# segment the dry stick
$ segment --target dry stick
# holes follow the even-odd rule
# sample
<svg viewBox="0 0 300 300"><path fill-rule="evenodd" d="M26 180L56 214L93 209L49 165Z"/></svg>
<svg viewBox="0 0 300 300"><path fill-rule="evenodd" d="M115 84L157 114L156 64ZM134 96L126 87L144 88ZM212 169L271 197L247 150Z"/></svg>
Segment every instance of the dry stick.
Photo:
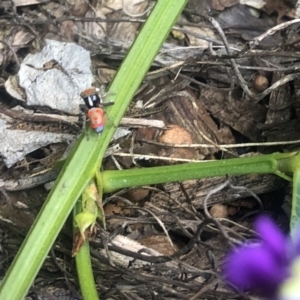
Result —
<svg viewBox="0 0 300 300"><path fill-rule="evenodd" d="M250 195L256 199L260 206L260 209L263 210L263 205L259 197L253 192L249 189L243 186L235 186L230 182L230 178L224 182L224 183L213 189L208 193L203 202L203 207L205 215L207 219L207 220L212 222L216 225L220 232L227 241L229 243L233 246L232 241L229 236L227 232L223 229L223 225L221 223L218 219L212 217L208 210L207 205L208 199L214 194L220 191L226 187L227 187L238 190L245 190L250 193Z"/></svg>
<svg viewBox="0 0 300 300"><path fill-rule="evenodd" d="M203 202L203 207L205 215L207 218L208 219L213 219L213 218L209 212L208 209L208 199L214 194L222 190L230 184L230 182L231 181L227 180L226 181L215 188L214 188L208 192Z"/></svg>
<svg viewBox="0 0 300 300"><path fill-rule="evenodd" d="M294 74L288 75L275 83L263 92L259 94L255 94L250 91L246 83L239 70L239 65L237 65L234 59L229 59L235 73L242 87L246 94L247 94L258 102L275 89L280 86L288 82L293 80L299 76L299 74ZM222 29L219 25L217 21L212 18L208 18L214 26L219 33L225 45L228 55L230 55L229 45ZM290 25L298 22L288 22L284 23L279 25L281 26L276 26L272 28L262 35L256 38L260 41L267 35L273 34L277 30L282 29ZM199 36L193 33L189 33L205 40L209 40L203 36ZM194 83L199 84L205 87L209 87L210 86L196 82ZM168 69L175 67L173 66L169 66ZM177 63L182 65L182 62ZM245 66L240 68L246 68ZM241 53L238 55L241 56ZM295 69L292 70L295 71ZM186 31L181 31L184 32Z"/></svg>
<svg viewBox="0 0 300 300"><path fill-rule="evenodd" d="M255 47L265 38L271 35L272 35L278 31L284 29L293 24L299 23L300 22L300 18L289 21L288 21L278 25L271 28L261 35L255 38L251 41L249 43L249 50L253 49Z"/></svg>
<svg viewBox="0 0 300 300"><path fill-rule="evenodd" d="M257 195L247 188L245 187L235 186L231 184L230 179L228 179L222 184L211 190L206 196L203 202L203 205L204 213L208 221L213 222L219 230L222 235L231 246L233 246L232 242L228 234L224 229L222 224L221 223L218 219L212 217L208 210L208 199L214 194L222 190L226 187L228 187L234 189L240 189L247 190L258 202L262 210L262 205L261 201Z"/></svg>
<svg viewBox="0 0 300 300"><path fill-rule="evenodd" d="M293 71L293 72L299 69L300 69L300 65L298 64L293 64L293 66L289 67L276 67L278 68L272 67L265 67L257 66L259 67L253 66L249 66L237 65L239 69L254 70L264 71L271 72L289 72Z"/></svg>
<svg viewBox="0 0 300 300"><path fill-rule="evenodd" d="M36 25L43 25L56 24L59 22L69 21L78 22L92 22L121 23L137 23L142 24L146 21L142 19L125 18L111 19L100 18L96 17L89 17L91 18L85 17L62 17L60 18L50 19L39 21L41 20L34 20L26 22L27 27L29 25L27 24ZM20 24L12 23L8 23L8 25L13 26L20 26ZM9 17L10 20L13 17ZM6 17L7 21L8 17Z"/></svg>
<svg viewBox="0 0 300 300"><path fill-rule="evenodd" d="M222 147L216 143L211 139L207 136L206 137L205 133L200 130L199 131L200 134L203 138L204 139L209 142L213 145L216 146L214 147L220 150L228 153L235 157L237 157L237 155L230 151L225 148Z"/></svg>
<svg viewBox="0 0 300 300"><path fill-rule="evenodd" d="M300 65L299 64L295 64L291 67L282 67L278 68L272 67L264 67L258 66L260 67L252 66L245 66L238 64L237 63L237 67L240 69L255 70L259 70L271 72L280 71L285 72L290 71L294 71L300 69ZM159 69L154 71L148 72L148 75L159 74L157 73L173 70L171 69L181 68L186 65L190 64L185 61L180 61L173 64ZM212 66L225 65L226 67L227 63L226 62L208 61L199 61L195 62L192 62L198 65L214 65ZM247 57L259 54L259 56L269 56L271 55L268 50L267 52L256 52L258 53L253 52L246 55L243 57ZM278 53L272 52L272 55L277 55L281 53ZM189 48L195 48L193 47L186 47ZM237 55L240 56L240 53Z"/></svg>
<svg viewBox="0 0 300 300"><path fill-rule="evenodd" d="M288 145L299 144L300 140L294 140L292 141L283 141L275 142L255 143L250 143L230 144L224 144L218 145L218 147L227 148L237 148L248 147L252 147L256 146L257 147L262 146L266 147L269 146ZM155 145L164 147L179 148L216 148L216 146L209 144L180 144L164 143L142 139L135 139L140 142L141 142Z"/></svg>
<svg viewBox="0 0 300 300"><path fill-rule="evenodd" d="M217 285L219 283L221 283L221 280L217 278L218 279L214 279L210 281L211 282L205 284L200 290L191 297L190 296L189 300L195 300L200 298L197 298L207 291L211 290L215 290L214 289L213 287Z"/></svg>
<svg viewBox="0 0 300 300"><path fill-rule="evenodd" d="M231 183L230 182L228 186L232 189L237 190L243 190L248 192L258 203L260 207L261 212L263 209L263 205L260 198L250 189L244 186L236 186Z"/></svg>
<svg viewBox="0 0 300 300"><path fill-rule="evenodd" d="M288 82L300 77L300 74L291 74L276 82L271 86L263 92L259 94L256 94L250 91L236 64L234 59L230 58L229 60L242 88L246 94L258 102L261 100L272 91L278 87ZM281 24L274 27L268 30L263 34L252 41L254 42L250 42L250 49L254 48L262 40L266 37L273 34L277 31L285 28L294 23L300 22L300 20L298 19ZM210 17L202 16L206 19L211 22L211 23L218 32L220 36L224 43L226 51L227 51L228 55L231 55L229 45L225 35L222 29L219 24L214 18Z"/></svg>
<svg viewBox="0 0 300 300"><path fill-rule="evenodd" d="M115 267L115 265L113 261L113 259L111 255L109 249L109 245L107 244L111 241L108 241L109 237L107 237L107 232L101 227L100 226L100 231L99 233L101 240L103 244L103 247L105 251L109 264L113 267Z"/></svg>
<svg viewBox="0 0 300 300"><path fill-rule="evenodd" d="M98 13L96 9L95 9L93 5L91 5L90 1L86 0L85 1L91 9L91 10L96 14L94 15L98 17ZM103 32L104 34L106 31L102 24L100 23L102 22L95 22L101 29Z"/></svg>
<svg viewBox="0 0 300 300"><path fill-rule="evenodd" d="M223 225L217 219L212 217L209 212L207 206L208 199L214 194L220 191L226 187L230 184L230 180L226 180L224 183L213 189L207 194L203 202L203 206L204 212L206 217L209 222L213 222L217 227L222 235L226 240L229 245L233 246L233 245L228 234L227 233L223 228Z"/></svg>
<svg viewBox="0 0 300 300"><path fill-rule="evenodd" d="M298 52L286 52L278 51L278 52L266 50L267 51L257 50L252 50L251 52L247 53L244 55L241 54L241 52L236 55L235 57L240 58L256 57L259 54L260 57L270 57L268 56L278 57L297 58L297 59L300 58L300 53ZM244 50L245 49L241 50L244 51Z"/></svg>
<svg viewBox="0 0 300 300"><path fill-rule="evenodd" d="M68 271L67 271L65 267L62 267L58 261L56 256L55 253L55 247L56 246L52 247L50 251L50 255L52 259L52 261L57 268L63 273L65 277L67 276L71 278L72 276L72 274Z"/></svg>
<svg viewBox="0 0 300 300"><path fill-rule="evenodd" d="M259 197L252 191L246 187L242 186L234 186L230 181L230 179L228 179L222 184L208 192L203 202L203 206L204 212L207 218L209 219L213 219L213 218L209 212L207 206L208 199L214 194L222 190L226 187L237 190L243 190L247 191L250 195L256 199L259 204L261 210L263 210L263 205Z"/></svg>
<svg viewBox="0 0 300 300"><path fill-rule="evenodd" d="M163 223L158 216L157 216L151 211L146 208L138 208L138 210L143 211L145 211L154 217L155 221L156 220L163 230L167 238L167 239L171 246L174 251L176 251L176 249L170 237L166 228Z"/></svg>
<svg viewBox="0 0 300 300"><path fill-rule="evenodd" d="M152 159L169 161L174 162L205 162L202 160L191 159L173 158L160 156L150 155L128 154L130 153L116 153L113 155L121 157L133 157L137 159Z"/></svg>

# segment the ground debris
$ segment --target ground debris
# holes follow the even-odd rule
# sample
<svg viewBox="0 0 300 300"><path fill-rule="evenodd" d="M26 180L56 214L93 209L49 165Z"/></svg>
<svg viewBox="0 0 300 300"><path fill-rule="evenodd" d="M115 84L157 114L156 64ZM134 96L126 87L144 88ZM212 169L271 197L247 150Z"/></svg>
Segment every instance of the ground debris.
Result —
<svg viewBox="0 0 300 300"><path fill-rule="evenodd" d="M191 0L155 59L142 85L133 100L123 124L127 127L113 144L103 164L104 169L147 167L198 161L212 160L288 150L299 145L300 133L299 76L299 2L292 6L289 1L201 1ZM152 6L149 0L97 2L94 6L88 1L20 1L1 1L0 40L0 173L0 259L2 266L0 276L4 275L47 195L44 184L55 179L59 171L50 170L64 154L69 143L76 138L82 127L79 115L80 93L93 84L98 87L110 83ZM254 215L262 211L262 207L286 228L287 218L280 208L288 187L284 180L273 175L254 175L184 181L121 191L103 200L107 221L107 230L99 228L95 240L91 242L91 253L99 295L105 299L235 299L237 294L228 288L220 277L223 258L231 243L254 237L251 228ZM70 257L72 245L71 222L66 225L46 261L26 299L80 299L74 264ZM204 210L219 204L226 213L208 222ZM294 141L296 145L288 146L283 143L270 147L265 142ZM227 182L231 183L207 199L208 193ZM287 15L291 19L283 23Z"/></svg>

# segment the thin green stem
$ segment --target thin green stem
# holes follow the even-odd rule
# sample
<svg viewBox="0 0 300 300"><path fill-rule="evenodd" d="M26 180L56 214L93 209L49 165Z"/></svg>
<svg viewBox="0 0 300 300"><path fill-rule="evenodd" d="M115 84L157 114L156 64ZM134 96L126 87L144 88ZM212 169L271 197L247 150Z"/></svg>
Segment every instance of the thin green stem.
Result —
<svg viewBox="0 0 300 300"><path fill-rule="evenodd" d="M291 162L291 168L293 168L293 185L292 204L292 208L290 222L290 226L293 237L295 230L299 228L298 227L300 223L300 154L298 154Z"/></svg>
<svg viewBox="0 0 300 300"><path fill-rule="evenodd" d="M92 269L91 260L88 240L82 246L79 251L75 257L79 283L83 299L88 300L99 300L98 294L95 283ZM77 201L73 211L73 217L82 212L82 208L81 201ZM74 228L75 233L77 232L78 228Z"/></svg>
<svg viewBox="0 0 300 300"><path fill-rule="evenodd" d="M268 173L275 174L288 180L292 179L283 170L292 174L293 169L288 168L292 166L291 162L296 157L296 153L276 153L268 155L264 155L233 159L214 161L206 161L199 163L191 163L151 168L133 169L117 171L104 171L102 174L102 180L104 193L112 192L123 188L171 182L185 180L220 176L231 175L256 174L264 174Z"/></svg>

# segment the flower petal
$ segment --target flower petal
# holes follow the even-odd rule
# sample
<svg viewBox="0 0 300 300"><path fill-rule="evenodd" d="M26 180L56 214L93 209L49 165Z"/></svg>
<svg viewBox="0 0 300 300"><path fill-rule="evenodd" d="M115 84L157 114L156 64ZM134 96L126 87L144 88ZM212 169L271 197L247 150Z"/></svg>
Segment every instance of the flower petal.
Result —
<svg viewBox="0 0 300 300"><path fill-rule="evenodd" d="M260 235L260 238L264 245L263 246L269 249L270 253L275 256L279 263L286 265L287 263L287 240L284 235L276 224L272 220L272 219L265 215L261 215L263 216L258 217L254 224L256 232Z"/></svg>
<svg viewBox="0 0 300 300"><path fill-rule="evenodd" d="M281 268L281 267L267 249L258 244L253 244L251 245L241 246L228 255L224 268L224 275L228 281L242 290L253 289L260 293L260 295L270 297L274 296L279 285L286 276L286 270Z"/></svg>

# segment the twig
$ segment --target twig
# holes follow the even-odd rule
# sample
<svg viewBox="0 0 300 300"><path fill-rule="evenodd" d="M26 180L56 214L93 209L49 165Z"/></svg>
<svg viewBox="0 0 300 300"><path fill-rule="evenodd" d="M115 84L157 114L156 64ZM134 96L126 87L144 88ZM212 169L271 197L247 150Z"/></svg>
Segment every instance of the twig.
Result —
<svg viewBox="0 0 300 300"><path fill-rule="evenodd" d="M300 22L300 18L285 22L271 28L265 32L261 35L255 38L251 41L248 43L249 47L249 50L251 50L257 46L258 46L261 41L267 37L271 35L272 35L278 31L286 28L293 24L299 23Z"/></svg>
<svg viewBox="0 0 300 300"><path fill-rule="evenodd" d="M299 73L287 75L287 76L276 82L262 93L258 94L253 93L248 87L238 68L237 64L233 58L230 58L229 60L231 64L237 78L244 92L249 96L258 102L275 89L280 86L288 82L300 77ZM268 30L263 34L252 41L253 45L254 46L250 46L251 49L258 45L260 41L269 35L273 34L277 31L285 28L292 24L300 22L299 18L298 20L293 20L276 26ZM211 23L218 32L224 44L228 55L231 55L229 44L223 31L219 24L213 17L202 16L207 20L211 22ZM250 41L250 45L252 45L251 43ZM240 54L239 56L241 56L241 52Z"/></svg>
<svg viewBox="0 0 300 300"><path fill-rule="evenodd" d="M164 147L181 148L232 148L253 147L262 147L260 146L266 147L282 145L288 145L299 144L300 140L286 141L271 142L257 143L249 143L229 144L221 144L216 147L215 145L207 144L176 144L164 143L142 139L137 138L136 140L140 142L151 144Z"/></svg>

